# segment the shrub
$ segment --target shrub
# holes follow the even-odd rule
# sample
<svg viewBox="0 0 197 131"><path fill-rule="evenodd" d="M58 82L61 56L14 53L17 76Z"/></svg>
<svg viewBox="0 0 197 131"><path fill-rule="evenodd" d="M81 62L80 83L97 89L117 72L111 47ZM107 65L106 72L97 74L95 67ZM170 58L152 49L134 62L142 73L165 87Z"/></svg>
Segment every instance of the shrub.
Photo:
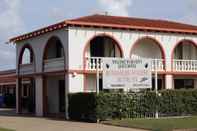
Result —
<svg viewBox="0 0 197 131"><path fill-rule="evenodd" d="M69 97L69 116L71 119L78 120L84 120L95 119L96 111L95 113L96 107L96 95L93 93L78 93L76 94L70 94Z"/></svg>
<svg viewBox="0 0 197 131"><path fill-rule="evenodd" d="M145 117L153 117L157 109L160 115L166 116L189 115L197 115L197 90L165 90L160 92L161 96L156 96L155 92L131 93L127 94L123 93L106 93L102 92L98 94L92 93L85 93L69 94L69 114L71 119L80 120L87 120L98 119L102 120L111 119L134 118Z"/></svg>

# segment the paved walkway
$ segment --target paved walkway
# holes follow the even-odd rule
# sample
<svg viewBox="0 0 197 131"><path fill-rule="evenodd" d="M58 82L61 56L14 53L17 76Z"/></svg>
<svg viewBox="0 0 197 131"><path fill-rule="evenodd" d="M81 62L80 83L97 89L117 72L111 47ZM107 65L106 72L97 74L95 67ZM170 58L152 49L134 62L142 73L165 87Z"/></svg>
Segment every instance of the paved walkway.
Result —
<svg viewBox="0 0 197 131"><path fill-rule="evenodd" d="M138 131L140 130L125 128L118 127L103 125L101 124L91 123L73 122L57 120L53 120L48 118L27 117L18 116L13 113L13 110L4 110L0 109L0 127L14 129L17 131Z"/></svg>

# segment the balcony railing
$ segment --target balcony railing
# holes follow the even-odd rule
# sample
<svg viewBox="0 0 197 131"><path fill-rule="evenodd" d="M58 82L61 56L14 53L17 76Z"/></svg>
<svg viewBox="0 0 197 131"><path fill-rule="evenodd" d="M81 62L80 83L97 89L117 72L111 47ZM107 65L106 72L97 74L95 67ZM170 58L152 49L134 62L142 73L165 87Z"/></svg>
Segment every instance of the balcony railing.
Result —
<svg viewBox="0 0 197 131"><path fill-rule="evenodd" d="M56 58L44 60L44 71L46 72L53 71L64 70L64 58L62 57L60 58Z"/></svg>
<svg viewBox="0 0 197 131"><path fill-rule="evenodd" d="M173 71L180 72L197 72L197 60L173 60Z"/></svg>
<svg viewBox="0 0 197 131"><path fill-rule="evenodd" d="M21 64L20 66L19 73L22 74L30 74L34 73L34 69L35 69L33 62L32 64Z"/></svg>
<svg viewBox="0 0 197 131"><path fill-rule="evenodd" d="M85 69L88 70L96 70L98 66L98 68L99 70L103 70L103 66L102 59L104 58L100 57L87 57L86 60L86 65ZM157 71L164 71L164 60L162 59L151 59L152 67L152 71L156 71L154 70L157 69Z"/></svg>

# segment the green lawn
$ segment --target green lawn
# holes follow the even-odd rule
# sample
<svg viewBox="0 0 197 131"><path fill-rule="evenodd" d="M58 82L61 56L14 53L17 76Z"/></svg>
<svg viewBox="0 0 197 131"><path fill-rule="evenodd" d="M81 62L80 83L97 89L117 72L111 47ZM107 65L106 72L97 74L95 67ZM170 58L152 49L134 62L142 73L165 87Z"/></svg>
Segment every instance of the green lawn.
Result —
<svg viewBox="0 0 197 131"><path fill-rule="evenodd" d="M13 130L2 128L0 128L0 131L15 131Z"/></svg>
<svg viewBox="0 0 197 131"><path fill-rule="evenodd" d="M147 129L151 130L160 131L169 131L173 129L197 129L197 117L189 117L185 118L171 118L153 119L132 119L118 120L106 121L102 123L107 124L118 126L128 127L135 128Z"/></svg>

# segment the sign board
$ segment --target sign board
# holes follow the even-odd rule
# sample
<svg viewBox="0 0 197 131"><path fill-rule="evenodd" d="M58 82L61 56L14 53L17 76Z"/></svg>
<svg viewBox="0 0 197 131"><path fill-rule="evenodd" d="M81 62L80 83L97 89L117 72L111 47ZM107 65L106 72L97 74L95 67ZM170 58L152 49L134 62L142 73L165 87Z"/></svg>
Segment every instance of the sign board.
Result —
<svg viewBox="0 0 197 131"><path fill-rule="evenodd" d="M149 59L131 59L113 58L104 58L103 61L103 88L106 89L135 89L150 88L152 87L152 83L151 64L151 60Z"/></svg>

